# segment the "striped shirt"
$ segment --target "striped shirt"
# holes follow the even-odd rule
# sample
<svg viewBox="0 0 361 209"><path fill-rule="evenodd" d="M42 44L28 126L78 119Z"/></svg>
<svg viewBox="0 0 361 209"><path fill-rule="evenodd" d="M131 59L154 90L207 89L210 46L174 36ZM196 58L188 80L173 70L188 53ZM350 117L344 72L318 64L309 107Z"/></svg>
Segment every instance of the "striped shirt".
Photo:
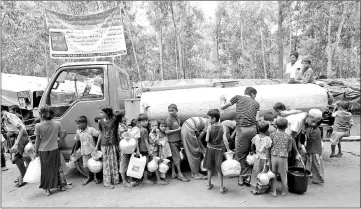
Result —
<svg viewBox="0 0 361 209"><path fill-rule="evenodd" d="M230 101L231 106L232 105L236 104L236 121L237 127L247 127L258 124L257 123L256 118L257 113L259 110L260 106L258 102L248 96L235 95Z"/></svg>

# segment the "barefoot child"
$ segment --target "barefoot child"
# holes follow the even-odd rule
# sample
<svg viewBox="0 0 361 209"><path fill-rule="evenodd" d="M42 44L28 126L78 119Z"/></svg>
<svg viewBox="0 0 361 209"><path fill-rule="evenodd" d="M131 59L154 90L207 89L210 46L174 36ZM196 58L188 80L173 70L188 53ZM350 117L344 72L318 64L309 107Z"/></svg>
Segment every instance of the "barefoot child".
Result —
<svg viewBox="0 0 361 209"><path fill-rule="evenodd" d="M100 133L99 138L96 145L95 150L99 150L99 144L101 145L101 149L103 161L103 180L104 186L109 189L113 189L115 184L119 184L119 172L118 167L117 152L119 152L118 143L119 145L118 134L118 123L114 115L112 107L108 106L103 106L100 110L100 115L103 119L99 121L99 129Z"/></svg>
<svg viewBox="0 0 361 209"><path fill-rule="evenodd" d="M122 180L125 187L133 187L137 185L138 184L131 179L133 178L129 178L129 180L127 180L126 172L128 167L131 155L132 154L126 154L121 151L120 150L119 161L119 172L121 175ZM117 111L115 115L117 121L119 125L118 126L118 133L119 141L123 140L122 134L128 131L128 128L126 124L127 118L127 116L125 110L120 110L122 111Z"/></svg>
<svg viewBox="0 0 361 209"><path fill-rule="evenodd" d="M167 134L165 133L167 126L167 124L166 120L160 120L159 123L159 128L157 134L159 146L159 151L160 157L163 161L163 159L171 158L172 156L171 149L169 144ZM161 174L161 178L165 179L166 177L166 175L165 174Z"/></svg>
<svg viewBox="0 0 361 209"><path fill-rule="evenodd" d="M171 103L168 107L169 117L166 119L167 123L167 128L166 133L168 137L169 143L171 148L172 156L172 178L176 178L181 181L185 182L189 182L190 180L185 177L184 176L181 171L181 165L180 167L181 162L180 151L181 141L180 132L181 130L180 121L177 114L178 110L176 105ZM177 168L178 174L175 173L175 167Z"/></svg>
<svg viewBox="0 0 361 209"><path fill-rule="evenodd" d="M159 147L159 139L158 132L159 134L158 125L158 121L154 120L151 120L150 123L150 129L149 140L149 144L150 152L152 153L152 157L156 157L160 156ZM157 179L157 184L160 184L165 185L169 183L167 182L166 182L161 179L159 170L157 170L155 171Z"/></svg>
<svg viewBox="0 0 361 209"><path fill-rule="evenodd" d="M335 107L333 114L331 115L336 118L335 119L333 127L333 132L330 138L331 148L332 152L330 156L330 158L336 157L340 158L343 155L341 149L341 139L350 135L350 130L353 125L353 121L352 114L347 111L349 108L349 103L346 101L341 101L341 102L337 104L338 109L337 112ZM336 144L338 147L338 153L339 154L335 155L335 148Z"/></svg>
<svg viewBox="0 0 361 209"><path fill-rule="evenodd" d="M251 181L250 183L253 188L252 193L255 194L259 194L263 193L267 191L269 186L267 185L263 185L259 182L257 178L258 174L262 172L265 166L269 168L266 164L270 165L270 147L272 146L272 142L270 137L268 136L269 124L267 121L261 120L263 121L258 122L259 131L260 133L255 136L252 140L252 144L251 148L253 153L256 153L256 159L254 163L251 177Z"/></svg>
<svg viewBox="0 0 361 209"><path fill-rule="evenodd" d="M306 133L306 160L305 164L306 168L312 172L311 181L315 184L324 183L324 171L322 155L321 134L319 127L322 121L322 112L318 109L310 109L306 123L308 127Z"/></svg>
<svg viewBox="0 0 361 209"><path fill-rule="evenodd" d="M272 142L272 146L270 151L271 157L271 171L276 174L277 172L281 175L282 189L282 193L283 197L288 191L287 181L288 161L288 154L292 148L292 138L289 134L285 133L288 123L287 119L281 117L276 120L277 131L270 135ZM270 194L275 197L277 196L276 191L276 180L272 178L272 188Z"/></svg>
<svg viewBox="0 0 361 209"><path fill-rule="evenodd" d="M223 185L223 175L221 170L221 166L223 159L223 155L225 151L225 147L229 151L230 151L226 134L226 129L219 121L220 117L220 113L218 109L212 109L207 112L209 122L211 125L207 127L206 139L207 145L206 152L204 160L204 166L207 170L208 180L208 185L207 187L209 190L213 188L213 184L211 182L212 170L216 170L220 179L220 192L224 194L228 191Z"/></svg>
<svg viewBox="0 0 361 209"><path fill-rule="evenodd" d="M83 166L85 169L87 173L87 179L81 184L84 186L86 185L94 179L97 184L101 183L100 182L94 173L91 173L87 167L87 161L91 158L91 154L94 150L95 146L95 137L96 137L100 136L96 129L87 125L87 118L84 116L79 116L75 121L77 125L78 129L76 132L74 140L75 139L76 141L80 141L81 145L81 148L80 148L83 161Z"/></svg>

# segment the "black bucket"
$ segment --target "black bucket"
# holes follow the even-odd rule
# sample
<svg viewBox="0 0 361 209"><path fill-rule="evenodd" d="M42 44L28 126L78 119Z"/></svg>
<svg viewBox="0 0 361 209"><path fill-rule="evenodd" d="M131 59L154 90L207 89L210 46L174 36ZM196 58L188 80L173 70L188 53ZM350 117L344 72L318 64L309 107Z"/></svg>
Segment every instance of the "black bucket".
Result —
<svg viewBox="0 0 361 209"><path fill-rule="evenodd" d="M287 176L288 180L288 184L289 192L298 194L302 194L306 192L308 186L309 180L312 175L311 170L310 172L307 168L306 170L306 174L305 176L305 171L303 167L289 167L288 170Z"/></svg>

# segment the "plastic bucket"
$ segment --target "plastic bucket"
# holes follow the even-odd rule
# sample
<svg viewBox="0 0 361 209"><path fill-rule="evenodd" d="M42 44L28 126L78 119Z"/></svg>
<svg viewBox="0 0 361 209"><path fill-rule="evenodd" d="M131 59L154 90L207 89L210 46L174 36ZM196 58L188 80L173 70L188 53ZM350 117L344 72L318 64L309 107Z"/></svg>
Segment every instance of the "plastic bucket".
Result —
<svg viewBox="0 0 361 209"><path fill-rule="evenodd" d="M310 172L307 168L306 171L306 176L303 167L290 167L289 166L287 175L288 181L289 192L298 194L302 194L306 192L308 186L309 180L312 175L311 170Z"/></svg>

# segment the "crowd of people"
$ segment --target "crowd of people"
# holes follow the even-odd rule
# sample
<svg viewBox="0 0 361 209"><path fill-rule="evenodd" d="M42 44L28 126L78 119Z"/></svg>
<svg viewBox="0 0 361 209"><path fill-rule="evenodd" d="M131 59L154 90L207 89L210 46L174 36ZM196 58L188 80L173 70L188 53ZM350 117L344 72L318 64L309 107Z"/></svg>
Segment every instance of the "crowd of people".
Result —
<svg viewBox="0 0 361 209"><path fill-rule="evenodd" d="M126 187L136 187L140 182L126 175L131 155L123 153L119 146L123 133L128 132L137 140L135 154L147 157L147 163L151 161L153 157L158 157L162 160L168 158L171 162L171 178L186 182L190 181L183 173L181 169L181 162L180 149L184 148L191 172L191 177L196 180L208 180L207 189L212 189L212 171L217 171L220 179L220 191L223 195L228 191L223 185L223 175L221 169L221 165L224 160L224 153L233 150L235 154L235 158L241 165L241 172L238 178L238 186L251 186L253 195L268 192L273 196L277 196L274 178L269 185L262 185L257 177L266 167L279 176L282 184L282 195L286 195L288 191L287 176L288 167L296 165L300 162L305 162L306 168L312 172L312 182L317 184L324 183L324 173L322 155L322 141L319 127L322 121L322 112L317 109L311 109L308 113L297 110L287 110L284 104L279 102L274 105L274 112L266 112L261 119L259 113L260 104L255 100L258 91L252 87L247 87L243 95L237 95L218 109L212 109L207 112L207 118L201 117L192 117L186 120L182 125L178 116L178 108L176 104L169 104L168 109L169 116L161 120L149 120L146 112L139 115L128 124L128 119L125 110L114 112L112 107L104 106L100 108L99 132L93 127L88 126L86 116L79 116L74 123L78 128L74 139L79 143L84 167L87 172L87 178L82 183L83 187L94 180L97 185L102 182L106 188L112 189L121 182ZM66 134L60 122L53 120L54 112L50 106L46 105L39 110L41 121L35 125L35 157L40 157L41 167L41 179L39 188L43 189L46 195L50 195L52 188L69 189L61 164L61 154L59 149L58 140L63 140ZM22 181L31 158L23 156L25 146L29 141L24 124L18 116L15 108L10 108L9 113L3 109L1 113L7 139L2 141L2 158L5 150L11 153L11 161L18 167L20 175L16 181L16 186L20 187L26 184ZM352 125L352 116L348 111L348 103L343 101L338 103L333 114L335 121L331 138L331 157L342 157L341 140L343 136L348 136ZM92 153L99 150L102 152L103 176L102 180L87 169L87 161L92 157ZM151 181L148 177L148 172L146 168L143 175L142 183L149 185L156 184L165 185L169 184L165 174L155 170L156 182ZM235 120L219 121L222 111L236 104ZM253 165L247 164L247 157L250 153L256 157ZM206 177L200 170L202 159L204 168L208 171ZM338 154L334 153L337 144ZM4 160L1 166L6 168Z"/></svg>

